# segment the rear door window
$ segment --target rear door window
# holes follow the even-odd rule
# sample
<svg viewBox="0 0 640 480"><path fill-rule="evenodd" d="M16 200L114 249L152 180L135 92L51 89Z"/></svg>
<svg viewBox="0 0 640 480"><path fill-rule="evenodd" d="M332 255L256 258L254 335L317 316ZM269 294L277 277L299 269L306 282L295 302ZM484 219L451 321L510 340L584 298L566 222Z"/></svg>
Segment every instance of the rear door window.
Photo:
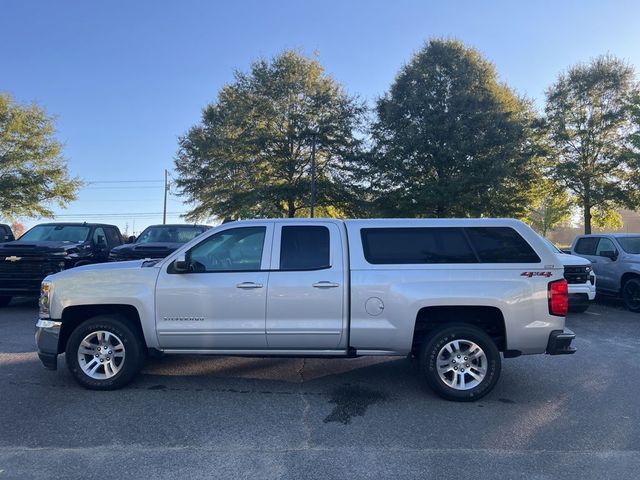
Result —
<svg viewBox="0 0 640 480"><path fill-rule="evenodd" d="M280 270L316 270L325 269L330 267L330 234L329 229L323 226L283 226L281 234Z"/></svg>
<svg viewBox="0 0 640 480"><path fill-rule="evenodd" d="M596 249L599 239L598 237L586 237L584 238L580 238L576 244L575 252L582 255L595 255Z"/></svg>
<svg viewBox="0 0 640 480"><path fill-rule="evenodd" d="M418 228L366 228L361 230L361 235L365 258L370 264L429 264L452 263L477 263L477 259L466 238L464 232L461 228L442 228L438 227Z"/></svg>
<svg viewBox="0 0 640 480"><path fill-rule="evenodd" d="M541 261L539 257L530 245L513 228L507 227L472 227L465 228L472 246L477 254L479 259L483 263L538 263Z"/></svg>

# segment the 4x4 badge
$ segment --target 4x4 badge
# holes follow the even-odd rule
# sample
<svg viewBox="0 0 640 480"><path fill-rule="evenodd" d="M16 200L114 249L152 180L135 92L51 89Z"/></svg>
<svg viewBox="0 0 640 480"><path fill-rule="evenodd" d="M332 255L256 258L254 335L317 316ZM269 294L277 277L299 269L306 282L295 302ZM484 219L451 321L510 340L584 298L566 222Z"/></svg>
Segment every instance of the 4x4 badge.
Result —
<svg viewBox="0 0 640 480"><path fill-rule="evenodd" d="M18 261L22 259L22 257L12 256L8 256L10 257L5 257L5 261L17 262Z"/></svg>
<svg viewBox="0 0 640 480"><path fill-rule="evenodd" d="M521 275L530 278L536 276L540 276L548 278L552 276L553 274L552 272L548 271L542 271L534 272L528 271L530 272L522 272Z"/></svg>

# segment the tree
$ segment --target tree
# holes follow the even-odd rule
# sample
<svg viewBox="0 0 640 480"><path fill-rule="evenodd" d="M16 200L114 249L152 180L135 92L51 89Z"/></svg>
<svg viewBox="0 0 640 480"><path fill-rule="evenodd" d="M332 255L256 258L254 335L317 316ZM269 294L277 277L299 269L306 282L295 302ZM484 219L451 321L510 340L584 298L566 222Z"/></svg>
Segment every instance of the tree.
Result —
<svg viewBox="0 0 640 480"><path fill-rule="evenodd" d="M571 217L571 210L572 204L567 192L549 180L543 180L538 183L534 189L534 199L531 205L531 208L525 219L537 232L546 237L549 231L563 224L568 223Z"/></svg>
<svg viewBox="0 0 640 480"><path fill-rule="evenodd" d="M249 73L236 72L234 83L226 86L219 92L217 101L204 109L201 122L179 139L179 149L175 163L178 174L177 186L194 206L186 218L195 219L212 216L227 218L282 216L292 217L308 213L310 205L312 152L314 148L317 167L317 205L322 214L333 215L351 211L357 206L356 188L350 178L350 164L357 160L360 141L353 135L361 123L365 110L362 103L345 93L342 87L326 73L317 59L307 58L295 51L285 51L270 61L262 60L253 63Z"/></svg>
<svg viewBox="0 0 640 480"><path fill-rule="evenodd" d="M16 216L52 216L51 204L56 203L62 207L73 200L81 183L78 179L69 177L66 163L61 154L61 145L54 137L55 130L53 120L44 110L36 105L22 105L14 101L10 95L0 93L0 215L12 219Z"/></svg>
<svg viewBox="0 0 640 480"><path fill-rule="evenodd" d="M516 95L509 87L499 82L495 68L479 52L453 40L431 40L402 68L387 94L377 102L377 117L373 129L374 150L367 172L372 194L376 199L377 211L385 215L413 217L524 216L530 197L530 187L537 175L535 133L533 129L535 116L529 103Z"/></svg>
<svg viewBox="0 0 640 480"><path fill-rule="evenodd" d="M559 76L556 83L549 88L546 95L546 118L555 161L552 172L556 180L567 188L579 202L583 212L585 233L591 233L593 212L597 208L599 220L605 218L611 210L620 207L635 208L638 204L638 181L634 177L634 169L637 165L637 154L629 149L629 135L633 128L632 113L632 101L638 90L633 68L615 57L607 55L596 58L588 64L578 64Z"/></svg>
<svg viewBox="0 0 640 480"><path fill-rule="evenodd" d="M25 232L25 228L23 224L19 222L15 221L11 224L11 229L13 232L16 239L20 237Z"/></svg>

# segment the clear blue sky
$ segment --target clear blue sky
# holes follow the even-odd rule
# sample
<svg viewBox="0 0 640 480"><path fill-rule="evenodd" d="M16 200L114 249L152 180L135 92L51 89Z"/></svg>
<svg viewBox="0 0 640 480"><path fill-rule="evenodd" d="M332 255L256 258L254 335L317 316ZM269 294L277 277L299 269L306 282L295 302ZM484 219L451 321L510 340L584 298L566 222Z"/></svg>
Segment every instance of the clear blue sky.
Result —
<svg viewBox="0 0 640 480"><path fill-rule="evenodd" d="M271 56L286 48L298 48L309 54L316 52L328 71L351 92L371 102L388 88L398 70L429 37L453 36L482 51L496 66L502 79L541 106L545 89L569 65L609 51L640 68L640 1L619 1L385 1L171 1L57 1L4 0L0 9L0 91L10 92L20 102L36 101L57 117L58 136L65 144L65 153L71 173L89 181L152 180L146 183L90 185L81 191L78 200L59 213L109 222L132 228L133 212L157 213L136 219L135 230L161 221L163 168L172 168L178 137L199 120L201 108L215 99L220 86L232 80L234 69L246 70L253 59ZM168 212L186 212L179 198L170 197ZM33 225L36 220L24 219L25 225Z"/></svg>

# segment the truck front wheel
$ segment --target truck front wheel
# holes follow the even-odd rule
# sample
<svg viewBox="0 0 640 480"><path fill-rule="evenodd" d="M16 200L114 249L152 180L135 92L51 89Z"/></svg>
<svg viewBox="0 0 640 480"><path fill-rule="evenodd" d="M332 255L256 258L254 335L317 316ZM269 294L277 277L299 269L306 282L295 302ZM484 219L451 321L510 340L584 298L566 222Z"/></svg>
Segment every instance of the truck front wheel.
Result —
<svg viewBox="0 0 640 480"><path fill-rule="evenodd" d="M640 279L632 278L625 282L622 291L622 298L625 305L630 311L635 312L640 312Z"/></svg>
<svg viewBox="0 0 640 480"><path fill-rule="evenodd" d="M142 368L144 360L144 346L138 335L123 321L119 317L110 315L100 315L87 320L79 325L70 335L66 347L66 363L74 378L84 387L97 390L114 390L122 387L129 383Z"/></svg>
<svg viewBox="0 0 640 480"><path fill-rule="evenodd" d="M484 396L492 390L498 380L501 370L501 357L495 343L485 332L474 326L463 324L442 327L434 331L421 346L419 359L421 369L426 375L427 383L436 394L448 400L459 401L474 401Z"/></svg>

